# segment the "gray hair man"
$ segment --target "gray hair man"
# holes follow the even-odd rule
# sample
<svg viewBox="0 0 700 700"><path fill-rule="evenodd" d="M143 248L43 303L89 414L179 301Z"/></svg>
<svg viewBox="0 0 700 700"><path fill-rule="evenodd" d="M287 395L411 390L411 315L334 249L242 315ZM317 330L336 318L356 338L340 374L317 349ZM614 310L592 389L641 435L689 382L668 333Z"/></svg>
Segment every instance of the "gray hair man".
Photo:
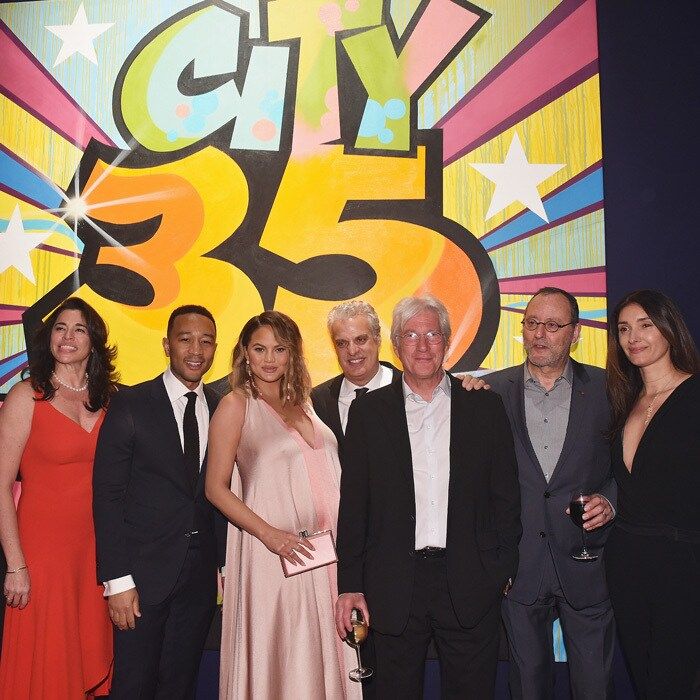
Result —
<svg viewBox="0 0 700 700"><path fill-rule="evenodd" d="M378 697L422 697L424 663L430 639L434 639L442 665L443 697L493 698L499 638L500 600L517 567L517 545L520 535L519 492L512 435L500 398L492 392L466 392L442 369L451 334L448 312L441 301L429 295L401 300L394 311L391 335L393 346L404 367L402 380L368 394L351 406L343 454L338 539L338 579L340 595L336 605L336 625L342 638L351 628L351 610L359 608L374 630L376 654L376 693Z"/></svg>
<svg viewBox="0 0 700 700"><path fill-rule="evenodd" d="M340 449L343 443L350 405L357 397L387 385L401 376L399 370L388 362L380 362L381 330L380 320L374 308L367 302L360 300L352 300L337 305L328 313L327 326L342 373L315 387L310 394L316 415L334 432Z"/></svg>
<svg viewBox="0 0 700 700"><path fill-rule="evenodd" d="M576 362L570 356L571 347L580 337L579 307L574 296L559 288L543 287L530 299L523 316L523 342L527 358L524 364L489 374L484 380L502 397L514 432L521 492L523 536L519 546L520 563L513 587L503 604L503 615L511 651L510 688L513 699L553 698L554 663L551 620L559 616L568 658L572 698L608 698L613 694L611 681L614 635L614 622L600 553L610 528L603 527L613 518L616 488L610 467L610 451L605 435L610 425L604 370ZM581 549L582 530L567 516L570 495L579 489L590 496L583 518L588 545L597 555L592 561L575 560L571 553ZM465 388L473 384L467 375Z"/></svg>

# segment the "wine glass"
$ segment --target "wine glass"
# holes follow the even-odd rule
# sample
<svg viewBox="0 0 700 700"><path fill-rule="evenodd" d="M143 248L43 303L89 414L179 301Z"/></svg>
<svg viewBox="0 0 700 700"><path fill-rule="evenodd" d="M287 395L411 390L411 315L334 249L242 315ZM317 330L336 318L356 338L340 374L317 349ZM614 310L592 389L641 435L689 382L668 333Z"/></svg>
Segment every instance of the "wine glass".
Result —
<svg viewBox="0 0 700 700"><path fill-rule="evenodd" d="M581 561L593 561L598 559L598 555L589 552L586 545L586 531L583 527L583 520L584 508L586 504L592 497L586 494L582 489L571 492L569 502L569 514L572 520L582 530L582 548L574 551L571 555L574 560Z"/></svg>
<svg viewBox="0 0 700 700"><path fill-rule="evenodd" d="M366 668L363 666L360 655L359 647L366 640L368 633L368 627L363 618L361 611L357 609L353 609L351 615L352 631L347 633L345 641L355 649L357 655L358 667L349 671L349 678L353 681L361 683L362 679L370 677L373 673L372 669Z"/></svg>

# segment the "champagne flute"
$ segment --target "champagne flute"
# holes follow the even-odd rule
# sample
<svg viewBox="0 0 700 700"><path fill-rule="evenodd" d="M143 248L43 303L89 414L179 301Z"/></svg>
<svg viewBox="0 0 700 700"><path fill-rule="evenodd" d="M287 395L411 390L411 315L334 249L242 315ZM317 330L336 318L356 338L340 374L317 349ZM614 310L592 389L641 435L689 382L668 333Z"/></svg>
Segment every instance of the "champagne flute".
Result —
<svg viewBox="0 0 700 700"><path fill-rule="evenodd" d="M598 559L598 555L590 553L587 548L586 541L586 531L583 527L583 517L585 505L592 497L580 489L575 491L571 492L569 501L569 514L572 520L582 530L582 548L574 551L571 555L574 560L581 561L593 561Z"/></svg>
<svg viewBox="0 0 700 700"><path fill-rule="evenodd" d="M360 655L359 647L366 640L368 633L368 627L363 618L361 611L357 609L353 609L351 615L352 631L347 633L345 641L355 649L358 663L358 667L349 671L349 678L353 681L361 683L362 679L370 677L373 673L372 669L366 668L363 666Z"/></svg>

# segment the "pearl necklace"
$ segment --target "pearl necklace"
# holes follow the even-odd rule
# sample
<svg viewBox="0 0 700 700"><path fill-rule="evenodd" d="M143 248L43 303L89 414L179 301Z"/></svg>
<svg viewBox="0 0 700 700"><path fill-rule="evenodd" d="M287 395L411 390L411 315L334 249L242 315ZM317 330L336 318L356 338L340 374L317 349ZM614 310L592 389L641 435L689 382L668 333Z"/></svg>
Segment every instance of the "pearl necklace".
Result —
<svg viewBox="0 0 700 700"><path fill-rule="evenodd" d="M673 382L673 376L663 388L658 390L653 396L647 407L645 412L645 416L644 427L646 428L649 424L651 420L652 416L652 412L655 404L660 394L664 393L670 387Z"/></svg>
<svg viewBox="0 0 700 700"><path fill-rule="evenodd" d="M74 387L67 384L62 381L53 370L52 375L56 382L65 388L71 391L78 393L85 391L88 387L89 376L87 372L85 374L85 384L81 387Z"/></svg>

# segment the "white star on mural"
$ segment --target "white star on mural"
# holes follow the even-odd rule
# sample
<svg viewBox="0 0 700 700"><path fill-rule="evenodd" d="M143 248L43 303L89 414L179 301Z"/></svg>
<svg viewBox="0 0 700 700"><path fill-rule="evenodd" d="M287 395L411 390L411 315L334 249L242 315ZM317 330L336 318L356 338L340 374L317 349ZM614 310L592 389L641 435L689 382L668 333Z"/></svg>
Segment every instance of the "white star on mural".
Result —
<svg viewBox="0 0 700 700"><path fill-rule="evenodd" d="M19 206L16 206L11 216L7 227L4 233L0 233L0 274L12 266L16 269L33 284L36 283L32 264L29 253L49 237L50 232L36 233L25 233L20 213Z"/></svg>
<svg viewBox="0 0 700 700"><path fill-rule="evenodd" d="M97 66L97 57L93 43L94 39L112 27L115 23L98 23L92 24L88 23L83 3L81 3L71 24L46 26L45 28L60 38L63 42L53 67L57 66L78 52Z"/></svg>
<svg viewBox="0 0 700 700"><path fill-rule="evenodd" d="M471 163L470 165L496 185L485 219L489 218L498 213L514 202L518 201L546 221L549 222L542 200L537 189L538 185L565 166L565 164L537 164L529 163L517 133L515 131L505 161L501 164Z"/></svg>

